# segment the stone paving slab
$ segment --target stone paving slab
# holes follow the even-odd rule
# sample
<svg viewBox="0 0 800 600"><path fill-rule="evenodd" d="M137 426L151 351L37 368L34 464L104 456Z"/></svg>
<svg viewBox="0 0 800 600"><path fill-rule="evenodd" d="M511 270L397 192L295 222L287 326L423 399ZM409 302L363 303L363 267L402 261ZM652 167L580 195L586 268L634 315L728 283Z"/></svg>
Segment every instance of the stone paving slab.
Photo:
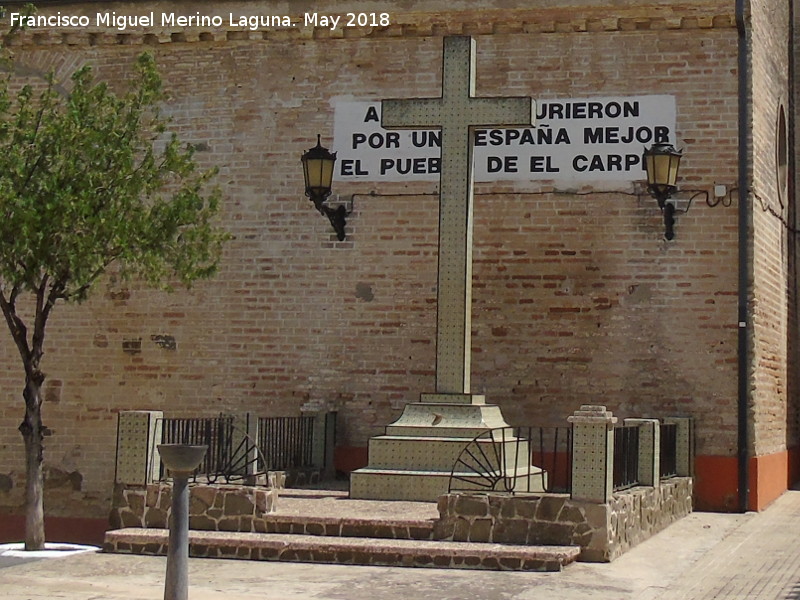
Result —
<svg viewBox="0 0 800 600"><path fill-rule="evenodd" d="M200 531L189 531L190 555L194 557L299 562L315 562L348 565L366 565L522 571L558 571L576 560L580 551L579 547L561 546L522 546L495 544L345 537ZM168 530L131 528L108 532L104 546L106 552L158 555L166 555Z"/></svg>
<svg viewBox="0 0 800 600"><path fill-rule="evenodd" d="M426 540L432 537L434 525L439 515L436 503L429 502L356 500L349 498L347 491L329 490L285 489L280 492L277 511L264 517L264 526L260 533L284 533L291 534Z"/></svg>
<svg viewBox="0 0 800 600"><path fill-rule="evenodd" d="M653 600L655 592L663 592L681 581L693 566L714 555L719 544L752 516L693 513L609 564L577 563L559 573L445 569L412 569L391 567L203 559L189 559L189 595L192 600L374 600L607 600ZM164 593L165 557L86 553L68 558L49 559L4 567L0 559L0 589L4 600L162 600ZM725 576L724 569L720 572L706 571L701 575L711 578Z"/></svg>
<svg viewBox="0 0 800 600"><path fill-rule="evenodd" d="M271 515L264 517L263 522L256 522L256 531L260 533L275 533L322 536L364 537L395 539L428 540L432 538L434 529L434 520L416 520L330 517L279 515Z"/></svg>
<svg viewBox="0 0 800 600"><path fill-rule="evenodd" d="M392 519L414 521L436 520L439 515L436 502L368 500L350 499L348 491L338 490L306 489L281 489L277 505L277 515L292 515L358 519Z"/></svg>
<svg viewBox="0 0 800 600"><path fill-rule="evenodd" d="M756 515L750 515L743 525L720 543L713 552L696 563L676 585L656 597L660 600L800 600L800 491L790 491L777 500L765 511Z"/></svg>
<svg viewBox="0 0 800 600"><path fill-rule="evenodd" d="M375 600L465 600L697 600L728 600L735 598L754 600L800 600L798 561L798 532L800 523L800 491L790 491L761 513L736 514L692 513L609 564L577 563L559 573L445 569L410 569L390 567L202 559L189 559L190 600ZM94 553L85 553L65 558L40 559L22 564L5 564L0 556L0 591L4 600L163 600L165 557Z"/></svg>

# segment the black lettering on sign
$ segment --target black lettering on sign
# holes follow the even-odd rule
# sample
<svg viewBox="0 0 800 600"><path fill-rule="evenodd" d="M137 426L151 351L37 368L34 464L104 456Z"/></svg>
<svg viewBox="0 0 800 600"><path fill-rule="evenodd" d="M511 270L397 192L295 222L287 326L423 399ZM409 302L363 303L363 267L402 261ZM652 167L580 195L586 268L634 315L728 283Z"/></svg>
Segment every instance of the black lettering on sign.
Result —
<svg viewBox="0 0 800 600"><path fill-rule="evenodd" d="M345 176L360 176L369 175L369 172L363 169L361 159L342 159L340 163L340 175Z"/></svg>
<svg viewBox="0 0 800 600"><path fill-rule="evenodd" d="M509 173L518 173L518 156L511 156L501 157L491 156L487 158L487 171L490 173L496 173L500 172Z"/></svg>
<svg viewBox="0 0 800 600"><path fill-rule="evenodd" d="M369 122L371 121L380 122L380 119L378 115L376 107L370 106L368 109L363 122Z"/></svg>
<svg viewBox="0 0 800 600"><path fill-rule="evenodd" d="M560 172L560 168L553 166L552 161L553 156L530 156L530 173L555 173Z"/></svg>
<svg viewBox="0 0 800 600"><path fill-rule="evenodd" d="M416 131L412 131L412 144L416 147L420 148L425 147L440 147L441 143L440 141L441 135L441 131Z"/></svg>
<svg viewBox="0 0 800 600"><path fill-rule="evenodd" d="M643 170L642 160L642 156L639 154L625 154L625 171L629 171L633 170L633 168L638 166L640 170Z"/></svg>
<svg viewBox="0 0 800 600"><path fill-rule="evenodd" d="M535 145L558 144L567 144L571 142L567 130L562 127L555 130L545 126L534 129L508 129L476 130L474 138L474 146L479 147L486 146Z"/></svg>
<svg viewBox="0 0 800 600"><path fill-rule="evenodd" d="M376 132L368 135L364 133L356 133L352 134L352 148L355 149L360 145L366 143L371 149L390 148L399 148L399 132L388 132L384 133Z"/></svg>
<svg viewBox="0 0 800 600"><path fill-rule="evenodd" d="M362 133L353 133L351 138L352 140L352 149L356 149L361 144L365 142L367 138L366 134Z"/></svg>
<svg viewBox="0 0 800 600"><path fill-rule="evenodd" d="M669 134L669 127L657 126L653 128L649 126L628 127L610 126L604 127L584 127L584 134L583 136L585 144L614 144L621 143L628 144L633 143L648 144L653 142L660 143L668 142Z"/></svg>
<svg viewBox="0 0 800 600"><path fill-rule="evenodd" d="M430 157L426 158L420 157L418 158L382 158L380 161L380 174L385 175L390 172L404 175L411 174L436 174L440 172L440 157Z"/></svg>
<svg viewBox="0 0 800 600"><path fill-rule="evenodd" d="M537 120L571 119L613 118L623 117L628 118L635 118L640 116L640 106L638 101L623 101L622 103L615 101L600 102L596 101L587 102L583 101L547 101L538 103L537 110Z"/></svg>
<svg viewBox="0 0 800 600"><path fill-rule="evenodd" d="M573 167L576 172L615 172L629 171L640 164L641 158L635 154L627 154L625 155L613 154L604 155L600 154L596 154L589 157L582 155L575 156L573 160Z"/></svg>

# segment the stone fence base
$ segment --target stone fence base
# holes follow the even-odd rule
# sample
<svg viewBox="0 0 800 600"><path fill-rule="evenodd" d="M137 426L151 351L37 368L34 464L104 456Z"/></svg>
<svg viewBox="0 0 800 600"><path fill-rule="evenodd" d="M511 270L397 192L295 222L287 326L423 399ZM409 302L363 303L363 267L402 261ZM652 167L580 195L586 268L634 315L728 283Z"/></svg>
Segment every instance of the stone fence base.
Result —
<svg viewBox="0 0 800 600"><path fill-rule="evenodd" d="M439 498L440 519L434 525L432 539L528 545L572 545L581 547L580 561L607 562L692 512L692 478L678 477L661 482L660 487L641 487L615 494L609 503L603 504L574 500L565 494L517 495L472 492L447 494ZM278 489L235 485L198 485L190 486L190 529L216 531L269 532L276 508ZM172 489L170 483L157 483L144 486L117 484L111 518L111 527L167 528Z"/></svg>
<svg viewBox="0 0 800 600"><path fill-rule="evenodd" d="M265 517L275 511L279 489L238 485L209 485L199 484L190 486L189 529L215 531L266 532ZM167 528L172 494L172 484L161 482L145 486L117 484L110 519L111 528L135 527L150 528Z"/></svg>
<svg viewBox="0 0 800 600"><path fill-rule="evenodd" d="M577 545L582 548L579 560L587 562L609 562L692 511L692 478L678 477L662 481L659 487L641 487L615 494L609 503L601 504L572 500L568 495L546 494L535 496L520 496L474 493L452 493L441 497L439 501L440 519L435 526L434 538L458 541L483 542L515 544Z"/></svg>

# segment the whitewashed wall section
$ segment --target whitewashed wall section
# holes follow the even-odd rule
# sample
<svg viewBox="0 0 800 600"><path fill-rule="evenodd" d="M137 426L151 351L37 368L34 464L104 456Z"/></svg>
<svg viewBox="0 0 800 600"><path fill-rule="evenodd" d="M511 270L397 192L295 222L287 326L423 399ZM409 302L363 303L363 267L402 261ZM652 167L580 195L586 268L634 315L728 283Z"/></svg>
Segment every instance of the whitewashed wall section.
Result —
<svg viewBox="0 0 800 600"><path fill-rule="evenodd" d="M531 181L549 180L567 183L584 183L592 181L637 181L645 178L641 157L644 147L659 142L676 143L676 101L673 95L645 95L639 96L541 100L537 102L535 128L475 129L474 179L480 182L507 180ZM439 132L434 130L388 131L380 127L381 101L360 101L349 99L334 99L334 149L338 154L335 180L343 181L436 181L439 173Z"/></svg>

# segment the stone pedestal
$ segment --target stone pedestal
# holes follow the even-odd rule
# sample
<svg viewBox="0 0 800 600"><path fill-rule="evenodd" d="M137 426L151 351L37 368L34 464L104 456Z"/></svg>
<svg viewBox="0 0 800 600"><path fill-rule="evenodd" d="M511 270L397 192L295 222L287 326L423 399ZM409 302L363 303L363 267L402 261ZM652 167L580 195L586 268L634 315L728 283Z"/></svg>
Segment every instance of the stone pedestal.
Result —
<svg viewBox="0 0 800 600"><path fill-rule="evenodd" d="M408 404L400 418L386 428L385 435L372 438L369 444L369 466L351 473L350 497L363 499L436 501L440 495L448 492L451 472L461 452L474 438L490 429L508 427L498 406L485 403L484 396L467 394L422 394L420 402ZM521 476L538 475L541 471L523 464L515 465L504 465L510 473ZM464 466L460 466L459 489L470 486L470 473ZM508 435L504 442L510 446L517 440ZM526 459L528 455L526 449L517 453ZM491 440L479 443L491 444ZM509 450L508 456L516 455ZM482 489L479 485L475 485L476 490Z"/></svg>
<svg viewBox="0 0 800 600"><path fill-rule="evenodd" d="M157 445L161 442L163 411L121 411L118 417L118 428L115 482L132 485L146 485L159 479L160 471L160 461Z"/></svg>
<svg viewBox="0 0 800 600"><path fill-rule="evenodd" d="M673 423L677 425L676 438L676 475L684 477L690 477L693 475L694 455L694 435L693 431L694 423L692 417L669 417L665 419L665 423Z"/></svg>
<svg viewBox="0 0 800 600"><path fill-rule="evenodd" d="M189 499L188 480L192 473L200 464L208 449L206 445L172 444L163 444L158 447L163 461L173 478L173 484L165 585L164 600L188 600L189 510Z"/></svg>
<svg viewBox="0 0 800 600"><path fill-rule="evenodd" d="M567 419L573 426L572 475L572 499L601 503L609 502L613 493L613 476L614 424L618 421L605 406L584 405Z"/></svg>

